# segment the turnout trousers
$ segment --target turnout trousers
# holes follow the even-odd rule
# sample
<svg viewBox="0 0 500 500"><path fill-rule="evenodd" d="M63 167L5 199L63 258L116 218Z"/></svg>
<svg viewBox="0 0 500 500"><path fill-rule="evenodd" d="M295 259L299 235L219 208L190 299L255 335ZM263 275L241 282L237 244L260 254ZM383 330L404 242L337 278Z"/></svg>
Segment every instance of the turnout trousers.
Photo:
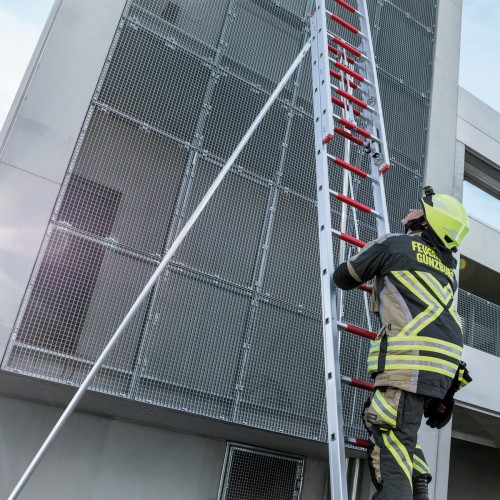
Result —
<svg viewBox="0 0 500 500"><path fill-rule="evenodd" d="M413 500L413 480L425 475L428 483L432 479L422 450L417 441L417 435L423 416L425 397L398 389L390 387L382 387L377 389L365 405L363 417L364 423L370 435L370 444L368 450L369 465L373 483L377 490L371 500Z"/></svg>

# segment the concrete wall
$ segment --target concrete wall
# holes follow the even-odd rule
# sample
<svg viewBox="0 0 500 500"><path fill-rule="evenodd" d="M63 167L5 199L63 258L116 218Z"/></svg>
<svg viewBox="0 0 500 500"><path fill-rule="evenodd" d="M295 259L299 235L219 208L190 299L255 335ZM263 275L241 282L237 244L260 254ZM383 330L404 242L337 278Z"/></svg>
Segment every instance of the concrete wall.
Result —
<svg viewBox="0 0 500 500"><path fill-rule="evenodd" d="M19 496L19 500L47 500L60 499L83 500L137 499L188 500L215 500L217 497L227 444L226 440L143 425L108 417L76 412L70 418L61 432L42 459L38 467ZM7 498L61 414L63 409L0 395L0 498ZM301 500L326 500L328 469L327 461L313 458L306 458ZM367 476L365 472L363 485L366 491Z"/></svg>
<svg viewBox="0 0 500 500"><path fill-rule="evenodd" d="M454 194L454 183L456 168L456 121L458 102L458 84L462 7L462 0L440 0L438 5L432 88L430 107L427 155L424 181L425 185L432 185L436 193ZM429 486L429 496L431 500L441 500L447 498L448 480L448 470L451 434L451 425L439 431L429 428L423 420L419 433L419 440L434 479Z"/></svg>
<svg viewBox="0 0 500 500"><path fill-rule="evenodd" d="M426 160L425 183L433 186L436 192L452 194L453 182L455 171L456 120L457 112L461 25L462 9L462 0L439 0L437 16L435 48L433 68L433 76L429 123L427 156Z"/></svg>
<svg viewBox="0 0 500 500"><path fill-rule="evenodd" d="M226 447L225 441L176 432L75 412L43 459L19 497L20 500L70 499L75 500L143 499L200 500L216 500ZM17 482L61 413L60 409L0 396L0 433L2 444L0 452L0 498L6 498Z"/></svg>
<svg viewBox="0 0 500 500"><path fill-rule="evenodd" d="M2 195L2 212L0 216L0 228L2 232L2 245L0 249L0 289L9 291L0 302L0 352L4 352L24 293L26 289L64 176L74 149L99 76L101 72L126 0L89 0L83 3L77 0L57 0L53 8L8 117L0 136L0 181L5 190ZM83 13L93 9L97 14L92 17Z"/></svg>

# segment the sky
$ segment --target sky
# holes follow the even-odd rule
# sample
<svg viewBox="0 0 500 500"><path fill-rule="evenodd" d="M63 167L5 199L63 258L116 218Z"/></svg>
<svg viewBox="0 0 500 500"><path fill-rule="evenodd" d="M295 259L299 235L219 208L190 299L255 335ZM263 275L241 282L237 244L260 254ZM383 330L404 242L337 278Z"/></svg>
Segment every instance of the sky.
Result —
<svg viewBox="0 0 500 500"><path fill-rule="evenodd" d="M498 87L500 80L500 37L498 33L500 25L500 0L463 0L462 34L459 84L493 108L500 112L500 94ZM0 0L0 129L4 122L51 8L55 0ZM491 212L491 208L476 215L480 218L488 219ZM474 193L469 192L469 199L473 199ZM498 213L498 205L494 213Z"/></svg>

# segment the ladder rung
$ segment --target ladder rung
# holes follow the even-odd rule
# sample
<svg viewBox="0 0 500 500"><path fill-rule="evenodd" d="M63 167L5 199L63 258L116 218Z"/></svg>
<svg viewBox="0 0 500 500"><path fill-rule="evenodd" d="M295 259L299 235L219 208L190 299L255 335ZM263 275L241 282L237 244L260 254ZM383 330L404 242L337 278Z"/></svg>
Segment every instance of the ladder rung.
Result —
<svg viewBox="0 0 500 500"><path fill-rule="evenodd" d="M355 34L358 34L364 37L364 35L355 27L349 23L338 16L332 13L327 11L327 14L330 15L330 18L345 28L349 31Z"/></svg>
<svg viewBox="0 0 500 500"><path fill-rule="evenodd" d="M373 292L372 288L367 286L366 284L363 284L358 287L358 288L363 291L367 293L372 294Z"/></svg>
<svg viewBox="0 0 500 500"><path fill-rule="evenodd" d="M329 52L331 52L335 54L339 54L343 56L343 52L338 49L334 47L330 44L328 44L328 48ZM348 56L347 58L346 58L349 63L355 65L353 64L357 64L357 63L354 58Z"/></svg>
<svg viewBox="0 0 500 500"><path fill-rule="evenodd" d="M351 45L347 42L337 36L333 35L332 42L340 46L346 50L350 52L355 56L358 57L362 57L366 58L361 51L360 51Z"/></svg>
<svg viewBox="0 0 500 500"><path fill-rule="evenodd" d="M353 237L344 233L342 233L336 230L332 229L332 233L340 239L360 248L364 247L367 243Z"/></svg>
<svg viewBox="0 0 500 500"><path fill-rule="evenodd" d="M346 107L345 103L339 99L335 97L332 96L331 98L332 102L340 107L345 109ZM354 115L356 116L360 116L361 114L359 110L353 108L352 110Z"/></svg>
<svg viewBox="0 0 500 500"><path fill-rule="evenodd" d="M343 118L337 117L335 116L342 125L347 128L353 130L366 138L371 139L375 139L377 138L371 136L373 135L370 132Z"/></svg>
<svg viewBox="0 0 500 500"><path fill-rule="evenodd" d="M354 378L345 376L341 376L341 382L347 385L364 389L371 391L374 391L374 384L369 382L367 382Z"/></svg>
<svg viewBox="0 0 500 500"><path fill-rule="evenodd" d="M357 13L357 9L351 5L346 2L345 0L335 0L335 2L342 6L350 12L353 13Z"/></svg>
<svg viewBox="0 0 500 500"><path fill-rule="evenodd" d="M334 14L327 11L327 14L329 14L331 19L339 24L354 34L358 34L359 30L355 27L349 23L338 16Z"/></svg>
<svg viewBox="0 0 500 500"><path fill-rule="evenodd" d="M341 159L333 156L332 155L328 155L328 159L329 159L336 164L349 171L363 178L367 178L368 176L371 180L372 179L370 175L366 172L360 169Z"/></svg>
<svg viewBox="0 0 500 500"><path fill-rule="evenodd" d="M380 167L379 171L381 174L385 174L390 168L390 164L388 164L384 165L381 169Z"/></svg>
<svg viewBox="0 0 500 500"><path fill-rule="evenodd" d="M345 73L349 74L351 76L361 82L365 82L365 77L360 74L344 65L337 61L335 61L334 65L339 69ZM370 82L366 80L366 83L370 84Z"/></svg>
<svg viewBox="0 0 500 500"><path fill-rule="evenodd" d="M370 444L369 440L358 438L349 437L345 436L345 442L349 444L352 444L361 447L368 448L369 444Z"/></svg>
<svg viewBox="0 0 500 500"><path fill-rule="evenodd" d="M347 99L354 104L355 104L363 109L369 109L372 111L374 111L368 104L353 96L347 92L341 89L337 88L334 87L339 95Z"/></svg>
<svg viewBox="0 0 500 500"><path fill-rule="evenodd" d="M355 334L356 335L372 340L373 340L378 336L375 333L365 329L349 324L338 322L337 325L340 330Z"/></svg>
<svg viewBox="0 0 500 500"><path fill-rule="evenodd" d="M374 215L380 218L381 216L380 214L368 206L361 203L355 200L335 191L331 190L330 189L330 193L334 196L340 201L362 211L366 213Z"/></svg>
<svg viewBox="0 0 500 500"><path fill-rule="evenodd" d="M364 142L363 140L359 138L354 136L340 127L334 127L334 132L337 133L342 136L360 146L364 146Z"/></svg>
<svg viewBox="0 0 500 500"><path fill-rule="evenodd" d="M358 88L358 85L354 82L344 77L343 79L341 74L336 72L332 69L329 70L331 76L339 80L342 80L350 86L351 88L356 89Z"/></svg>

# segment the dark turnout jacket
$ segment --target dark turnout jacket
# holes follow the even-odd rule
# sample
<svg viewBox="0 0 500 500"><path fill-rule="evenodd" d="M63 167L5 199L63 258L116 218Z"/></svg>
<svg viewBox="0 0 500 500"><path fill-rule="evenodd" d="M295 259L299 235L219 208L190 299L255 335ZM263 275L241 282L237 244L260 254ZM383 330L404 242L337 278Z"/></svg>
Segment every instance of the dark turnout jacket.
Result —
<svg viewBox="0 0 500 500"><path fill-rule="evenodd" d="M355 257L337 267L334 274L334 282L339 288L350 289L375 277L371 306L379 315L382 327L370 350L368 360L368 371L375 379L375 387L390 386L421 395L443 398L453 379L461 359L463 343L460 319L456 311L454 296L457 285L455 274L456 261L449 250L436 244L430 232L426 231L409 235L397 234L386 235L366 245Z"/></svg>

